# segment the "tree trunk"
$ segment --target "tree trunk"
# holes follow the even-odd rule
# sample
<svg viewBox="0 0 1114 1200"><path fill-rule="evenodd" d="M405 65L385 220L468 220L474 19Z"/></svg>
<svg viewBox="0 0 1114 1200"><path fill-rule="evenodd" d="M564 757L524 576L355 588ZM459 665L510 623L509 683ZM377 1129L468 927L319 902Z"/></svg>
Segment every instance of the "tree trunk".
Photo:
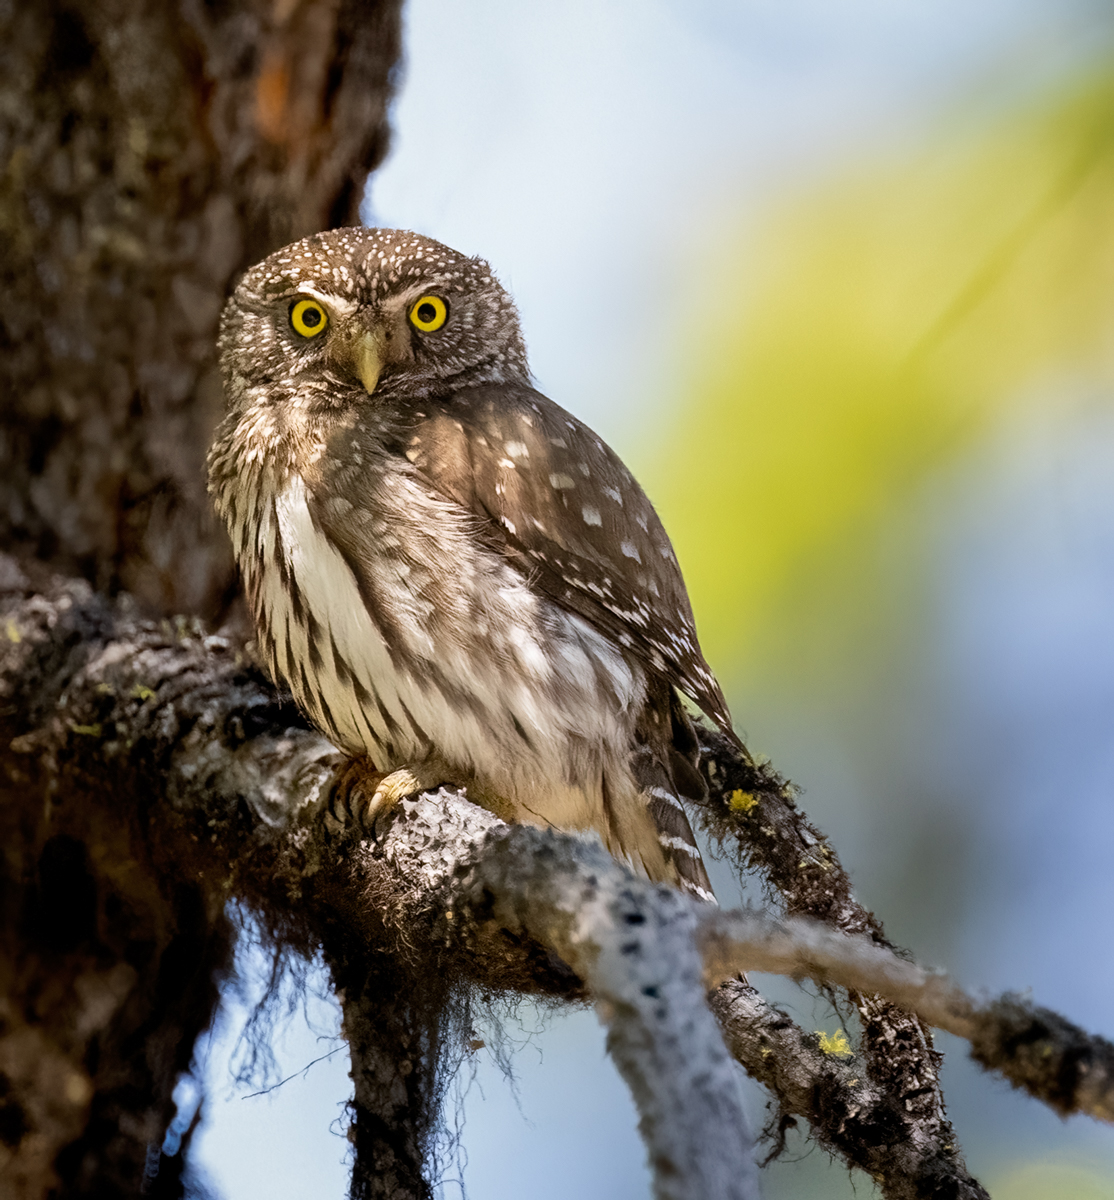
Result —
<svg viewBox="0 0 1114 1200"><path fill-rule="evenodd" d="M385 154L391 73L399 54L399 0L47 0L30 4L7 0L0 8L0 273L0 340L4 393L0 446L0 526L2 541L110 592L125 589L154 611L213 615L227 602L234 584L230 551L204 496L204 458L222 403L215 344L220 309L238 272L281 245L322 228L356 223L366 176Z"/></svg>
<svg viewBox="0 0 1114 1200"><path fill-rule="evenodd" d="M235 588L231 554L204 495L204 458L222 403L215 345L220 309L241 270L288 241L319 229L357 221L366 176L387 151L386 114L400 43L400 0L0 0L0 546L17 551L40 588L44 563L111 595L126 589L148 613L216 615L227 608ZM157 856L162 811L153 792L105 797L96 775L40 758L29 747L4 755L0 825L3 842L3 941L0 962L0 1169L7 1196L181 1194L180 1158L159 1162L176 1075L189 1065L194 1038L209 1022L231 949L224 890ZM61 671L87 631L80 631L45 669ZM19 711L22 731L50 721L50 712ZM95 720L71 736L95 738Z"/></svg>

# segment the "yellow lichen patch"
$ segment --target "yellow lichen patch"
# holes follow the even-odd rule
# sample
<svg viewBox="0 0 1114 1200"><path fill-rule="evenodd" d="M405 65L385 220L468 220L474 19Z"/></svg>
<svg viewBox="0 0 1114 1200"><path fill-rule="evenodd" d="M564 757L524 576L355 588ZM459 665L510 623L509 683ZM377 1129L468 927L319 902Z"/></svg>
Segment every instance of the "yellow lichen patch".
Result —
<svg viewBox="0 0 1114 1200"><path fill-rule="evenodd" d="M136 684L133 688L130 694L133 698L137 698L141 701L145 701L154 695L153 690L141 684Z"/></svg>
<svg viewBox="0 0 1114 1200"><path fill-rule="evenodd" d="M745 813L751 811L758 803L758 799L753 794L737 789L728 797L728 805L731 811L739 813Z"/></svg>
<svg viewBox="0 0 1114 1200"><path fill-rule="evenodd" d="M22 642L22 635L15 621L9 618L6 623L6 633L9 641L15 644Z"/></svg>
<svg viewBox="0 0 1114 1200"><path fill-rule="evenodd" d="M77 734L99 738L102 736L103 728L101 724L97 723L86 725L71 723L71 729Z"/></svg>
<svg viewBox="0 0 1114 1200"><path fill-rule="evenodd" d="M833 1034L829 1035L822 1031L816 1031L819 1038L819 1048L823 1054L841 1057L850 1057L854 1053L844 1032L841 1027Z"/></svg>

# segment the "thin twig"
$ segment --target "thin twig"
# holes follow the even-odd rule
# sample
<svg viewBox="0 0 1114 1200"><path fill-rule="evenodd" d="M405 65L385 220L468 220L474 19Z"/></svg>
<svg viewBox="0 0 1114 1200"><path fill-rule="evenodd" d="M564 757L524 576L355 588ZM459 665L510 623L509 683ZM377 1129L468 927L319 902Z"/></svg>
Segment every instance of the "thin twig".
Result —
<svg viewBox="0 0 1114 1200"><path fill-rule="evenodd" d="M240 1097L241 1101L269 1094L299 1076L304 1078L310 1068L320 1062L325 1061L341 1051L346 1050L348 1044L344 1043L326 1054L314 1059L298 1071L269 1087Z"/></svg>

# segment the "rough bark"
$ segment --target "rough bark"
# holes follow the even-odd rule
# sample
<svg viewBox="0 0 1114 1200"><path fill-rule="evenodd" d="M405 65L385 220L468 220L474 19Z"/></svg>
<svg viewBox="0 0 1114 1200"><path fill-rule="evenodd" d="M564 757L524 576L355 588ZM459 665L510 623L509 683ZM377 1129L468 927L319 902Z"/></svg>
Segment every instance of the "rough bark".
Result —
<svg viewBox="0 0 1114 1200"><path fill-rule="evenodd" d="M758 1181L737 1084L722 1039L706 1006L698 932L706 908L673 889L636 880L597 843L522 826L491 835L452 904L462 919L493 921L497 928L523 932L558 951L583 980L608 1028L608 1050L634 1096L659 1200L758 1200Z"/></svg>
<svg viewBox="0 0 1114 1200"><path fill-rule="evenodd" d="M126 587L146 611L216 614L235 594L231 555L204 496L204 456L221 404L214 339L221 305L238 272L287 241L327 225L355 222L367 174L385 154L391 79L399 54L400 0L45 0L0 2L0 547L82 577L110 596ZM232 936L222 913L223 894L191 873L192 862L157 862L147 834L166 792L154 776L117 808L104 805L105 779L68 760L57 769L28 745L8 755L3 778L3 959L0 963L0 1170L13 1195L76 1194L177 1194L181 1159L160 1162L158 1147L171 1109L170 1091L210 1016ZM26 696L23 729L47 716ZM123 789L137 787L141 771L116 780ZM58 670L73 647L59 647Z"/></svg>
<svg viewBox="0 0 1114 1200"><path fill-rule="evenodd" d="M230 285L245 267L294 238L337 224L356 223L366 175L385 154L390 73L399 53L399 0L242 0L211 4L198 0L4 0L0 5L0 374L4 410L0 438L0 545L25 551L112 593L123 586L154 611L212 614L229 600L233 587L232 556L204 497L204 457L222 402L214 348L219 314Z"/></svg>
<svg viewBox="0 0 1114 1200"><path fill-rule="evenodd" d="M349 1044L354 1089L349 1136L355 1151L354 1172L350 1193L354 1200L380 1196L433 1197L427 1176L444 1074L453 1048L445 1043L445 1026L453 1027L452 984L437 972L435 961L411 960L361 944L348 945L342 959L334 938L326 959L343 1005L343 1033Z"/></svg>

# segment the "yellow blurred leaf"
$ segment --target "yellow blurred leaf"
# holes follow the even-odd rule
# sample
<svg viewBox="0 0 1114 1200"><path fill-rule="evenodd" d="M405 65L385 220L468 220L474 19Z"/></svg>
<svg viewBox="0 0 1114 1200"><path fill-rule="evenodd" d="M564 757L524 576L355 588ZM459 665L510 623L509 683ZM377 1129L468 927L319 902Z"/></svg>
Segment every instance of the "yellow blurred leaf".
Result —
<svg viewBox="0 0 1114 1200"><path fill-rule="evenodd" d="M1074 1164L1051 1162L1032 1162L1013 1167L989 1181L991 1193L996 1200L1109 1200L1114 1200L1114 1180L1109 1173Z"/></svg>
<svg viewBox="0 0 1114 1200"><path fill-rule="evenodd" d="M928 472L970 445L1012 402L1055 390L1056 381L1070 376L1108 385L1114 378L1114 71L1113 66L1067 94L1048 95L988 127L947 130L906 161L843 178L769 214L748 240L736 239L714 291L731 302L703 308L701 331L684 340L694 352L685 367L692 383L684 418L649 483L685 569L705 649L714 663L739 665L754 656L795 590L806 590L820 561L837 564L857 539L868 539Z"/></svg>

